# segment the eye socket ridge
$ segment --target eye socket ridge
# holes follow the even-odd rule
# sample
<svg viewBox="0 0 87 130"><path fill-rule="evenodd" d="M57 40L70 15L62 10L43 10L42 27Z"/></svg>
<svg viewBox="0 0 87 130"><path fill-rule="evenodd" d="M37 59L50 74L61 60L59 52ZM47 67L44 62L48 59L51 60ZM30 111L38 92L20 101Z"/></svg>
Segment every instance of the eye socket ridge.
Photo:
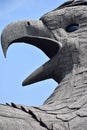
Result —
<svg viewBox="0 0 87 130"><path fill-rule="evenodd" d="M69 25L65 28L66 32L73 32L79 29L79 24L75 23Z"/></svg>

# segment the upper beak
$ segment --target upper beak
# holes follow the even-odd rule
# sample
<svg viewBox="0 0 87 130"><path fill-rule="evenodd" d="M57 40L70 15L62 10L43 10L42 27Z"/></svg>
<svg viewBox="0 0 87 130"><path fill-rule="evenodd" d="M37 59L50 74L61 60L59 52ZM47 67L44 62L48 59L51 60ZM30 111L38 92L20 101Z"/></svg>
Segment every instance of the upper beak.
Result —
<svg viewBox="0 0 87 130"><path fill-rule="evenodd" d="M37 21L20 21L13 23L9 24L3 31L1 37L1 43L4 54L5 58L6 57L6 53L8 48L12 43L19 42L23 42L34 45L35 46L39 48L50 58L52 59L46 63L36 71L29 76L28 77L23 83L22 86L26 85L49 78L52 78L52 75L57 64L54 62L54 58L51 58L55 56L60 49L61 48L61 44L56 40L52 33L47 27L41 20ZM53 63L53 67L52 65Z"/></svg>

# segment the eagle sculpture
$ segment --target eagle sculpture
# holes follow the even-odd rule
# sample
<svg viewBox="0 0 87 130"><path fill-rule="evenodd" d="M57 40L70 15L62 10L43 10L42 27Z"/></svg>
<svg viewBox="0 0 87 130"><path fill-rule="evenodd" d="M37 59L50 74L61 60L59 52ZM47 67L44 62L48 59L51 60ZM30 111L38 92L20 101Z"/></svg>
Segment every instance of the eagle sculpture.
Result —
<svg viewBox="0 0 87 130"><path fill-rule="evenodd" d="M29 44L31 44L41 49L50 59L49 61L44 64L24 80L22 84L23 86L31 84L46 79L53 78L59 85L44 103L43 105L39 107L31 106L17 105L13 103L11 105L7 104L6 105L0 104L0 130L87 130L87 1L83 0L74 1L76 0L71 0L66 2L57 8L45 14L38 20L34 21L32 20L20 21L9 24L3 31L1 37L1 41L2 49L6 58L6 53L8 48L11 44L19 42L23 42Z"/></svg>

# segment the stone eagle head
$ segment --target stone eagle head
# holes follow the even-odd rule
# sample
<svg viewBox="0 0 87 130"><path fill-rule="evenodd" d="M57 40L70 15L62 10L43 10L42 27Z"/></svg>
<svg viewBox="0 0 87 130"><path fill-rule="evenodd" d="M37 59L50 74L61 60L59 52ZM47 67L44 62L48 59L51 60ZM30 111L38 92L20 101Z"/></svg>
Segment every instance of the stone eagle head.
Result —
<svg viewBox="0 0 87 130"><path fill-rule="evenodd" d="M79 56L80 54L80 50L79 46L81 47L82 42L85 44L87 37L87 2L82 0L76 1L72 0L66 2L57 8L45 14L38 20L29 20L14 22L8 25L3 31L1 37L1 43L3 51L5 56L8 48L11 44L19 42L23 42L29 44L31 44L41 49L50 59L49 61L44 64L25 79L22 84L23 86L27 85L43 80L47 79L52 78L59 83L60 83L63 78L72 71L74 66L78 65L82 65L82 61L84 57ZM81 53L82 55L86 54L86 51L85 51ZM82 47L87 47L87 44Z"/></svg>

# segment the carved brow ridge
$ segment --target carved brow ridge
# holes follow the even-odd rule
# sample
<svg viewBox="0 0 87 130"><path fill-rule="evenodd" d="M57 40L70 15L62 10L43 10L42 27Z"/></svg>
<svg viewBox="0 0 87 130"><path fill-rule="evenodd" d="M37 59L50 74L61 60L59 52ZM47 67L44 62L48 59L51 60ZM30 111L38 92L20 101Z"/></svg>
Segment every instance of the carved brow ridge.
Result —
<svg viewBox="0 0 87 130"><path fill-rule="evenodd" d="M83 0L77 0L79 1L71 0L69 1L68 1L61 5L55 9L53 11L65 8L65 7L69 7L82 5L87 5L87 1Z"/></svg>

